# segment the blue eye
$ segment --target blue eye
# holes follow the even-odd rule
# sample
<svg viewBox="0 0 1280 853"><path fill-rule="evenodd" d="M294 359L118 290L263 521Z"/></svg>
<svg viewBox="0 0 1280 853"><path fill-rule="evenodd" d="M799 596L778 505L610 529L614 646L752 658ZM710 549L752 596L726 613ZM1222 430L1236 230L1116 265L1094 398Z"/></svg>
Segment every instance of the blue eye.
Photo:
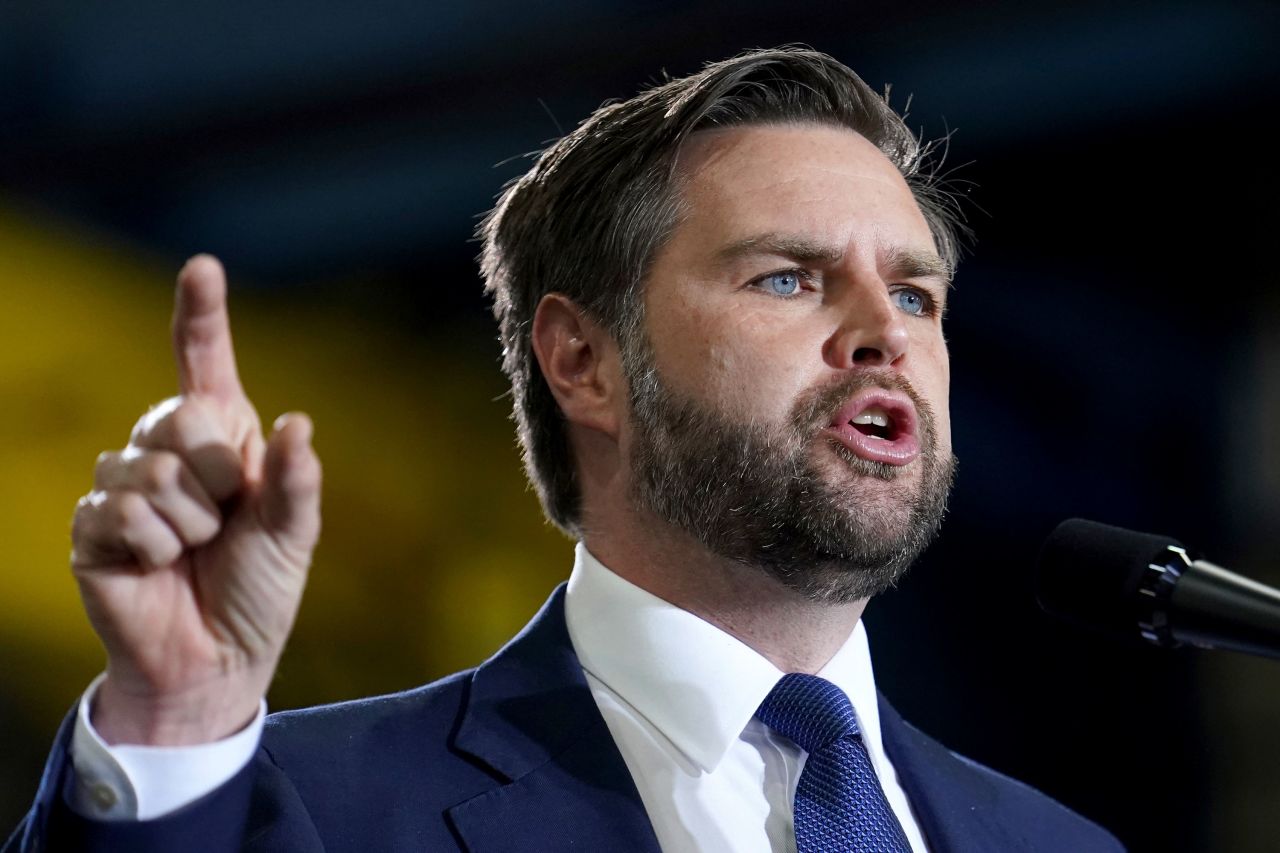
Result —
<svg viewBox="0 0 1280 853"><path fill-rule="evenodd" d="M781 296L791 296L800 291L801 280L798 273L790 271L769 274L761 279L758 284L770 294Z"/></svg>
<svg viewBox="0 0 1280 853"><path fill-rule="evenodd" d="M919 291L908 289L903 289L894 293L893 297L899 308L911 315L922 315L928 313L928 307L927 297Z"/></svg>

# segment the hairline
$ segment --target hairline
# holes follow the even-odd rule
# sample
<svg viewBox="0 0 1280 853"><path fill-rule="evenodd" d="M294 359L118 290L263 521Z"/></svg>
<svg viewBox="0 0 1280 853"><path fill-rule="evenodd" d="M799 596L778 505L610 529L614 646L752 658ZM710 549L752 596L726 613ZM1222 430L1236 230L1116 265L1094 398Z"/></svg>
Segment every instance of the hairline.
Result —
<svg viewBox="0 0 1280 853"><path fill-rule="evenodd" d="M887 92L878 96L857 74L828 55L799 46L745 53L678 80L669 80L624 101L606 103L571 132L542 151L532 169L508 185L477 231L484 241L481 265L500 325L504 371L510 377L523 460L549 520L569 533L581 533L582 495L574 461L564 464L568 447L567 421L547 386L528 334L539 300L550 292L569 297L619 345L626 367L626 343L644 337L646 291L657 261L689 216L687 178L678 172L689 140L720 131L769 126L825 126L854 131L873 145L905 180L940 257L954 268L964 230L955 204L930 156L939 143L922 142L887 103ZM530 223L547 218L577 221L578 233L600 240L598 251L575 247L561 228L553 233ZM590 200L599 190L594 183L566 183L565 175L603 179L615 197L611 203ZM559 258L586 260L587 270L572 269L547 251L560 247ZM603 218L576 220L583 205ZM613 151L596 141L616 134ZM639 167L633 172L617 170L627 164Z"/></svg>
<svg viewBox="0 0 1280 853"><path fill-rule="evenodd" d="M628 336L645 332L646 316L644 299L655 261L685 223L690 207L687 191L692 172L683 161L689 145L700 137L764 128L830 128L850 132L873 146L903 180L934 244L932 255L942 268L935 274L922 274L937 278L950 289L953 285L954 263L948 260L938 243L939 238L922 203L921 196L911 179L916 172L913 163L908 168L894 161L890 154L855 128L833 117L816 117L751 120L724 124L694 125L679 142L671 154L667 177L668 201L673 203L674 215L629 280L627 290L633 298L628 316L618 316L612 324L605 322L604 327L612 333L611 326L617 329L615 341L625 354L629 343ZM893 248L890 255L900 260L904 256L919 256L918 251Z"/></svg>

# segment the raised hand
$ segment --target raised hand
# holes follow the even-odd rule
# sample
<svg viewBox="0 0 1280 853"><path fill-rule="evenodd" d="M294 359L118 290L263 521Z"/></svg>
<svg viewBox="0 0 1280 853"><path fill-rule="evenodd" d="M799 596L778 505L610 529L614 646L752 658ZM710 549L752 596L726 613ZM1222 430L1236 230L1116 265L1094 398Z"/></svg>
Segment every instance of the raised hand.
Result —
<svg viewBox="0 0 1280 853"><path fill-rule="evenodd" d="M80 500L74 519L72 565L91 622L107 649L109 666L92 710L94 726L108 742L177 745L207 742L234 733L253 717L271 679L296 614L320 526L320 464L310 445L311 423L303 414L282 415L268 440L238 378L227 311L225 275L217 259L197 255L179 273L172 326L181 395L157 405L138 422L125 449L99 455L93 491Z"/></svg>

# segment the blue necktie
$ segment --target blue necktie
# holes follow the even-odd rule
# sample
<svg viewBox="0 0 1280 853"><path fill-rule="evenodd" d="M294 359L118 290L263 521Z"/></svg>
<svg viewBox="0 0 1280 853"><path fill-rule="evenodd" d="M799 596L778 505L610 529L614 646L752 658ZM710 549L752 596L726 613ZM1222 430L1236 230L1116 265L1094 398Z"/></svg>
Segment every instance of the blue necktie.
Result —
<svg viewBox="0 0 1280 853"><path fill-rule="evenodd" d="M761 705L756 716L771 729L793 741L809 754L797 785L794 807L794 824L798 853L910 853L910 846L884 795L861 737L851 702L839 687L817 676L795 673L784 675Z"/></svg>

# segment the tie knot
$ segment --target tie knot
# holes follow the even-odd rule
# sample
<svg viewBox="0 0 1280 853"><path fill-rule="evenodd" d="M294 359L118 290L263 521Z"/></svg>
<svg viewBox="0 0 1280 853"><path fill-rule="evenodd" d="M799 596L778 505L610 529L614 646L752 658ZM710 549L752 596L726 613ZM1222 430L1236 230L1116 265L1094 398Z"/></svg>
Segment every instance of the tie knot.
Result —
<svg viewBox="0 0 1280 853"><path fill-rule="evenodd" d="M811 753L843 737L859 734L854 708L845 693L834 684L816 676L799 673L790 673L781 678L758 709L756 716L776 732L790 739L807 752Z"/></svg>

